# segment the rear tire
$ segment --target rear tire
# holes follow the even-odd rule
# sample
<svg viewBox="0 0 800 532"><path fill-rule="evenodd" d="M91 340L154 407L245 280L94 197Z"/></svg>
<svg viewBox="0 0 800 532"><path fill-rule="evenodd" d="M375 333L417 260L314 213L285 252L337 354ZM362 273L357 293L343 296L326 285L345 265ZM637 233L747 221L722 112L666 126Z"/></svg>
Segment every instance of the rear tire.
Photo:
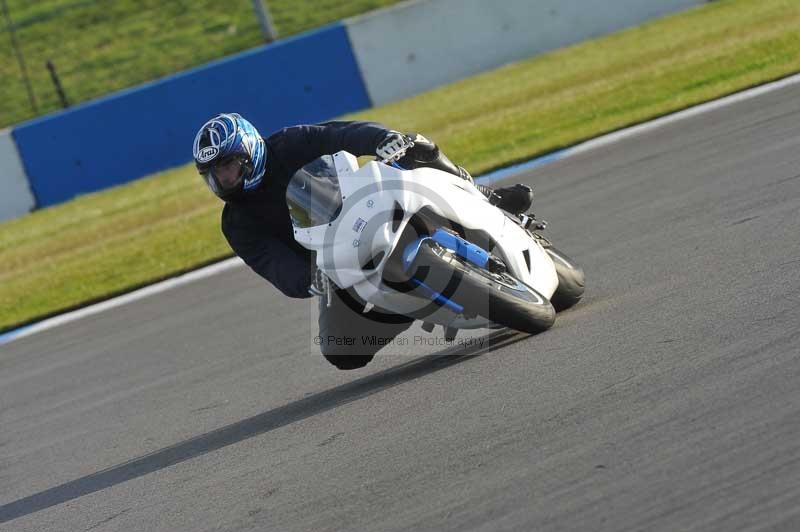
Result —
<svg viewBox="0 0 800 532"><path fill-rule="evenodd" d="M424 242L420 247L414 263L416 268L413 276L463 307L465 316L482 316L497 324L520 331L533 334L549 329L555 321L555 310L550 301L532 288L506 273L502 274L493 273L473 265L449 250L431 242Z"/></svg>
<svg viewBox="0 0 800 532"><path fill-rule="evenodd" d="M557 311L561 311L571 307L579 302L585 290L585 279L583 270L574 261L561 251L551 246L544 248L550 256L554 264L557 274L559 283L557 289L551 298L551 302Z"/></svg>

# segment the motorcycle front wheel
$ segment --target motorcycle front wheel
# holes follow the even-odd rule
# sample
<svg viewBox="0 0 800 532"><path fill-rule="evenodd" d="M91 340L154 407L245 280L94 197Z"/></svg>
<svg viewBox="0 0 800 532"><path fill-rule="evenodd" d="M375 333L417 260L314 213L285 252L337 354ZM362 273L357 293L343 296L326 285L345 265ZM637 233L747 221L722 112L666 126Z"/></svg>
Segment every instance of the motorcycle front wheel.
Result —
<svg viewBox="0 0 800 532"><path fill-rule="evenodd" d="M465 316L480 316L488 319L497 324L523 332L534 334L548 329L554 324L556 312L549 300L527 285L505 272L501 273L492 272L474 265L451 251L434 242L427 241L421 245L414 262L415 269L412 276L463 307Z"/></svg>

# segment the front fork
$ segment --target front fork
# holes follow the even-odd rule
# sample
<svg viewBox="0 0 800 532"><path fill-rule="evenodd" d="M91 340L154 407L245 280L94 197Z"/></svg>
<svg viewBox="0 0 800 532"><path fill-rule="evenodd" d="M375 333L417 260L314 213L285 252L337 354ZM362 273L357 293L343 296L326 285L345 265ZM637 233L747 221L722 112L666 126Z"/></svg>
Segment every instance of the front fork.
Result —
<svg viewBox="0 0 800 532"><path fill-rule="evenodd" d="M455 253L467 261L481 268L487 268L490 264L495 262L500 259L494 258L491 254L482 248L449 231L442 228L437 228L431 236L423 236L415 240L407 245L403 253L403 268L405 272L408 272L423 242L430 240Z"/></svg>
<svg viewBox="0 0 800 532"><path fill-rule="evenodd" d="M432 235L418 238L406 246L402 255L404 272L408 273L416 258L421 245L427 241L432 241L444 248L449 250L466 261L480 268L496 273L505 272L506 266L501 259L494 256L482 248L453 233L442 228L437 228ZM438 292L419 279L412 277L408 280L421 290L425 295L438 304L447 308L458 314L463 313L463 307L446 296Z"/></svg>

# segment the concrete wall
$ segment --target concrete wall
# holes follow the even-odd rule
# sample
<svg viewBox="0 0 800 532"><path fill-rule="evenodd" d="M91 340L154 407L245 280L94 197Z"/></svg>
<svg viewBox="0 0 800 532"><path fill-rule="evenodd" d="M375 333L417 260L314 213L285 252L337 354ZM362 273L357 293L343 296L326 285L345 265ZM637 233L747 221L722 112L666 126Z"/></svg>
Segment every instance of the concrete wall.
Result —
<svg viewBox="0 0 800 532"><path fill-rule="evenodd" d="M347 21L348 32L372 102L377 105L408 97L440 85L455 81L515 61L644 22L649 19L701 4L707 0L417 0Z"/></svg>
<svg viewBox="0 0 800 532"><path fill-rule="evenodd" d="M19 155L15 144L12 138L10 129L0 130L0 221L11 219L27 213L35 207L35 201L32 193Z"/></svg>
<svg viewBox="0 0 800 532"><path fill-rule="evenodd" d="M370 104L343 25L335 25L309 34L252 50L157 82L123 92L18 126L13 133L38 205L42 207L65 201L79 194L103 189L191 161L191 144L197 129L214 114L226 111L241 112L265 134L287 125L325 120L345 113L367 108Z"/></svg>

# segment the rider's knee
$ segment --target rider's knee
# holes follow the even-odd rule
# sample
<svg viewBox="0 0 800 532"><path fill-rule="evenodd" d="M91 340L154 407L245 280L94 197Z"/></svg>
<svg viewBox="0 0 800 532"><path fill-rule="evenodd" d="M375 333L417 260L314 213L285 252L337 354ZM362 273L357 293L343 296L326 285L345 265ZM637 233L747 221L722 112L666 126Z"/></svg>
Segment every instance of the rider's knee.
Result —
<svg viewBox="0 0 800 532"><path fill-rule="evenodd" d="M325 359L336 367L341 370L351 370L363 368L374 358L374 355L341 354L337 355L333 354L327 354L323 352L323 355Z"/></svg>

